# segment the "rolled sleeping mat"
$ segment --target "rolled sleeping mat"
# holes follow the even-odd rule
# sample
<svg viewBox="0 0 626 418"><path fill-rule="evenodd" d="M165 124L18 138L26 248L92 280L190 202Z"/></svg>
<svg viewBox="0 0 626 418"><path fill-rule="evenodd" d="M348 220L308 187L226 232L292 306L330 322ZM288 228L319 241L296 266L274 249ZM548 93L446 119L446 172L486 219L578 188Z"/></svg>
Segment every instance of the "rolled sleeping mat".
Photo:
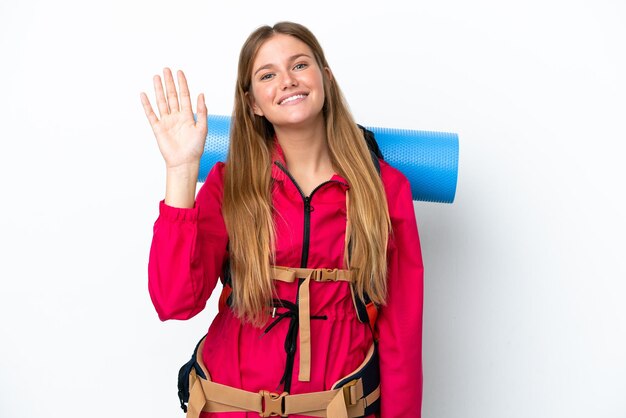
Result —
<svg viewBox="0 0 626 418"><path fill-rule="evenodd" d="M385 161L402 172L408 179L411 185L413 200L418 201L445 203L453 203L455 195L457 182L459 147L457 134L453 133L409 130L363 126L373 132ZM229 142L230 116L208 115L208 129L204 152L201 158L198 181L203 182L215 163L226 160Z"/></svg>

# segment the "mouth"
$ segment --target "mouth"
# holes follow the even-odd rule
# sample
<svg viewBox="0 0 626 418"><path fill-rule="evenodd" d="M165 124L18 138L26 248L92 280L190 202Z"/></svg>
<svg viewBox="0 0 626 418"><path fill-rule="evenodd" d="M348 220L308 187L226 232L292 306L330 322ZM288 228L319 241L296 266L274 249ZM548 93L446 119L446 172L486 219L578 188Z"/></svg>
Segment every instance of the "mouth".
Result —
<svg viewBox="0 0 626 418"><path fill-rule="evenodd" d="M281 105L300 100L305 98L309 95L305 93L298 93L282 98L278 101L278 105Z"/></svg>

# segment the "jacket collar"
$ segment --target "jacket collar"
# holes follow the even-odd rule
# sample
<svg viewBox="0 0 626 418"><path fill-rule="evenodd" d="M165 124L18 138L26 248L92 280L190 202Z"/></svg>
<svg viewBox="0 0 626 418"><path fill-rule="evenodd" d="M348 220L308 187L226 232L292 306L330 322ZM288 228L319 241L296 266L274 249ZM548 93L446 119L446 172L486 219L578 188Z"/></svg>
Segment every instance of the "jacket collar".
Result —
<svg viewBox="0 0 626 418"><path fill-rule="evenodd" d="M277 165L280 164L286 168L287 166L283 150L278 141L276 136L274 136L272 154L272 161L271 176L273 180L279 181L283 181L288 179L287 174ZM347 180L335 172L329 181L336 181L344 184L345 189L349 189Z"/></svg>
<svg viewBox="0 0 626 418"><path fill-rule="evenodd" d="M284 167L286 167L286 163L283 151L275 135L274 138L272 152L272 162L271 173L272 179L283 182L287 177L286 173L276 164L279 163Z"/></svg>

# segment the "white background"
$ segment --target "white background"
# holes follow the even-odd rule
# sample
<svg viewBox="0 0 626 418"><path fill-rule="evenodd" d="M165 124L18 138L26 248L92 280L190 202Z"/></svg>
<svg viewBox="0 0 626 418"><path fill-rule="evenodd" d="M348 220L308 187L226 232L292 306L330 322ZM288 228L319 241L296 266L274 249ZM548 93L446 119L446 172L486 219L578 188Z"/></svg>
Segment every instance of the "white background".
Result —
<svg viewBox="0 0 626 418"><path fill-rule="evenodd" d="M424 416L429 418L626 417L626 315L624 121L626 117L626 6L622 0L422 2L378 1L255 1L28 1L0 2L0 261L0 417L182 417L176 398L176 373L215 314L215 298L204 312L188 322L159 322L147 293L147 262L152 227L164 189L164 165L139 101L140 90L154 98L151 80L165 66L186 71L193 95L204 91L211 114L231 113L237 57L243 40L259 25L290 19L306 24L317 35L358 122L366 125L459 133L461 147L458 190L454 205L415 202L426 268L424 326Z"/></svg>

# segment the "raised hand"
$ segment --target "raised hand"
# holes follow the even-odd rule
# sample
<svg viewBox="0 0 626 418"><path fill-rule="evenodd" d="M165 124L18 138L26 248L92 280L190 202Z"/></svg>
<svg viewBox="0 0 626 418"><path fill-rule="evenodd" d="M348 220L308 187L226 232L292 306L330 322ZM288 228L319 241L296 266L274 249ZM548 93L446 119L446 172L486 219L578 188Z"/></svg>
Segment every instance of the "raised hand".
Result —
<svg viewBox="0 0 626 418"><path fill-rule="evenodd" d="M167 168L165 203L171 206L185 208L190 208L194 206L198 172L207 132L207 110L203 94L199 95L197 101L197 122L194 120L189 91L185 77L183 72L179 70L177 74L180 97L177 93L172 74L169 68L163 70L167 95L165 95L160 77L156 74L153 79L160 120L154 112L146 94L141 92L141 100L145 112L156 138Z"/></svg>
<svg viewBox="0 0 626 418"><path fill-rule="evenodd" d="M177 92L171 71L168 67L163 70L166 94L164 92L161 78L156 74L153 79L159 116L157 117L146 94L142 92L140 96L143 107L158 143L160 151L165 161L168 170L184 169L190 166L198 166L204 148L204 144L207 132L207 110L203 94L199 95L197 101L197 123L194 119L187 82L183 72L180 69L177 73L178 84L180 91L180 98Z"/></svg>

